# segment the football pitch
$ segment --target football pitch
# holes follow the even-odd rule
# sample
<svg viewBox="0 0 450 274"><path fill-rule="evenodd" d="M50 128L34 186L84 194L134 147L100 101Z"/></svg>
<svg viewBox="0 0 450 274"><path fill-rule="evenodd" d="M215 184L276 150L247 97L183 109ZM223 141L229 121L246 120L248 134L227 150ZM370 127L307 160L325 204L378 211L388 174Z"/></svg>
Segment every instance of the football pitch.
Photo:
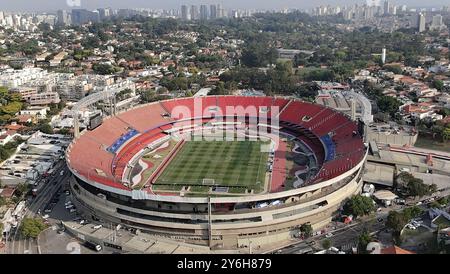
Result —
<svg viewBox="0 0 450 274"><path fill-rule="evenodd" d="M267 152L261 152L261 145L267 145L269 141L265 142L261 141L252 141L247 140L243 141L187 141L171 161L157 180L154 185L154 190L172 190L176 191L180 190L182 186L191 186L191 191L202 192L208 191L210 186L204 183L206 181L214 181L214 186L229 187L229 193L241 193L253 189L255 193L263 191L265 182L266 167L269 155Z"/></svg>

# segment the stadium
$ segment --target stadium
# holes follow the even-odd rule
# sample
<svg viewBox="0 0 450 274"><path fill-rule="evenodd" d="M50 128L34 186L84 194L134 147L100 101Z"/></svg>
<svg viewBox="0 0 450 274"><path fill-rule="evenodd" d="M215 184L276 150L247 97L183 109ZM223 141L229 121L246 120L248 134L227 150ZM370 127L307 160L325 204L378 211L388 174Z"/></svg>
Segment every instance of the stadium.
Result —
<svg viewBox="0 0 450 274"><path fill-rule="evenodd" d="M213 249L236 249L244 246L276 243L297 234L302 224L309 223L316 229L326 225L347 198L360 191L362 186L362 172L367 153L363 138L363 124L333 109L295 99L247 96L208 96L191 98L181 98L155 102L139 106L105 118L98 127L83 131L67 149L66 159L73 176L70 183L73 200L79 210L93 219L126 226L189 243L208 246Z"/></svg>

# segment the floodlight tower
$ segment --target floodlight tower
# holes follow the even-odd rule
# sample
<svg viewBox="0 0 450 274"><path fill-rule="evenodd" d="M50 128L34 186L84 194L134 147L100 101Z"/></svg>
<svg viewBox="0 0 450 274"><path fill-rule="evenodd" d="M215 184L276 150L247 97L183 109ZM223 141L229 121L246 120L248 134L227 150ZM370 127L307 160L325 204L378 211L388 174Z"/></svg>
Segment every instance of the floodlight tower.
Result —
<svg viewBox="0 0 450 274"><path fill-rule="evenodd" d="M382 64L385 64L386 60L386 48L383 48L382 50L382 54L381 58L382 60Z"/></svg>

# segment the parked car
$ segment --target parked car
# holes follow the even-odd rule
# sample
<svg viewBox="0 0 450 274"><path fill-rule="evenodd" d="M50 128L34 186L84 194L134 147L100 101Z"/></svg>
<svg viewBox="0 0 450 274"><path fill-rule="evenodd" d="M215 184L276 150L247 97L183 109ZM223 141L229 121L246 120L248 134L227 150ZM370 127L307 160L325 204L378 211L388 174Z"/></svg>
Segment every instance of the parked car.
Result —
<svg viewBox="0 0 450 274"><path fill-rule="evenodd" d="M77 210L75 208L71 208L69 212L72 213L76 212Z"/></svg>
<svg viewBox="0 0 450 274"><path fill-rule="evenodd" d="M329 238L333 236L334 235L330 232L331 233L328 233L324 236L327 238Z"/></svg>
<svg viewBox="0 0 450 274"><path fill-rule="evenodd" d="M89 248L98 252L100 252L102 249L101 245L98 244L93 242L86 241L84 245Z"/></svg>

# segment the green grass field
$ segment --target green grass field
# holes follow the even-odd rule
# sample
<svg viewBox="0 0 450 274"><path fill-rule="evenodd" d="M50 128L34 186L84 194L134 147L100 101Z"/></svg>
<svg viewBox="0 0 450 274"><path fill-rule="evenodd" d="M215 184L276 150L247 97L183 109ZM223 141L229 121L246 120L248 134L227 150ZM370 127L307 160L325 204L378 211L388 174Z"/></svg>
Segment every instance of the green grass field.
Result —
<svg viewBox="0 0 450 274"><path fill-rule="evenodd" d="M183 186L191 186L191 191L198 191L202 192L209 189L209 186L202 186L203 179L214 179L215 185L229 187L229 193L243 193L247 189L253 189L255 193L263 191L265 182L266 166L268 158L268 153L260 151L261 145L266 143L259 141L187 141L175 156L155 183L154 190L162 191L165 190L174 190L174 187L179 190Z"/></svg>

